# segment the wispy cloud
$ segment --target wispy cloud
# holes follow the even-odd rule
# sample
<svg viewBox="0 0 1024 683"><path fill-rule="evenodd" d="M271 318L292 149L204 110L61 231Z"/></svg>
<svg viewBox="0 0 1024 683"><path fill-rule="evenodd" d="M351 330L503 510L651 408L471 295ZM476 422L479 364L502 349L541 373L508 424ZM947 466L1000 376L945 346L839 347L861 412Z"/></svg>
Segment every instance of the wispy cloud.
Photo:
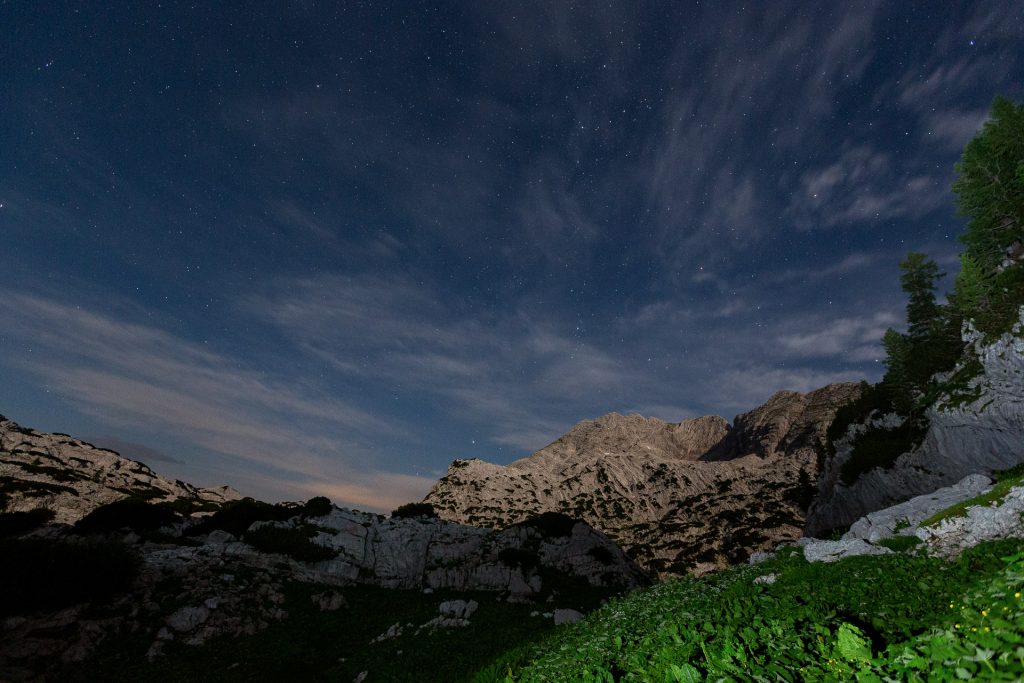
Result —
<svg viewBox="0 0 1024 683"><path fill-rule="evenodd" d="M328 483L329 475L346 479L350 488L362 487L369 496L375 489L374 477L385 476L375 469L373 451L366 444L377 436L402 434L403 428L351 404L308 387L300 380L270 379L266 373L246 368L242 360L215 352L150 325L135 323L40 297L5 291L0 298L0 309L8 342L32 346L33 351L21 365L58 389L82 411L109 423L151 428L167 436L277 473L283 485L290 479Z"/></svg>
<svg viewBox="0 0 1024 683"><path fill-rule="evenodd" d="M887 328L902 324L902 319L892 313L880 312L869 316L857 318L840 318L818 326L807 323L797 326L805 332L782 334L777 337L778 343L787 354L800 358L836 357L854 361L871 361L879 359L882 355L880 341Z"/></svg>

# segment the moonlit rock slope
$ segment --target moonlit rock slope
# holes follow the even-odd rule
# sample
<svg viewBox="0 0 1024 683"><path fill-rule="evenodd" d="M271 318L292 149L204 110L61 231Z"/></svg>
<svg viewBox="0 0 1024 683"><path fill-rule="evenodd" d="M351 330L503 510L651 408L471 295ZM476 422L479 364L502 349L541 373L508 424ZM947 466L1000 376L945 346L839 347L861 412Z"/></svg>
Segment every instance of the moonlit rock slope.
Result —
<svg viewBox="0 0 1024 683"><path fill-rule="evenodd" d="M477 460L456 460L426 498L444 519L479 526L500 528L545 511L560 512L583 520L607 534L643 566L658 573L704 572L747 557L751 553L800 537L806 509L818 475L818 454L827 428L837 408L859 395L859 384L834 384L806 394L788 391L778 392L765 405L737 417L732 428L722 417L706 416L673 424L639 416L611 414L582 422L546 448L504 467Z"/></svg>
<svg viewBox="0 0 1024 683"><path fill-rule="evenodd" d="M66 435L46 433L24 428L0 415L0 495L7 497L7 511L27 511L40 506L55 511L55 523L74 523L99 506L131 496L146 498L154 502L181 498L219 503L240 498L234 489L226 486L213 489L198 488L180 481L171 481L158 476L145 464L124 458L114 451L103 449Z"/></svg>
<svg viewBox="0 0 1024 683"><path fill-rule="evenodd" d="M938 404L928 410L929 427L921 447L899 457L891 470L874 469L863 474L849 486L843 484L840 477L841 468L850 455L849 443L837 441L836 457L829 460L821 478L819 494L808 516L807 533L813 535L835 528L844 527L866 514L955 483L967 475L1008 468L1024 461L1024 308L1020 319L1012 331L988 343L968 324L964 331L964 340L972 345L984 372L971 383L978 392L977 399L961 405Z"/></svg>

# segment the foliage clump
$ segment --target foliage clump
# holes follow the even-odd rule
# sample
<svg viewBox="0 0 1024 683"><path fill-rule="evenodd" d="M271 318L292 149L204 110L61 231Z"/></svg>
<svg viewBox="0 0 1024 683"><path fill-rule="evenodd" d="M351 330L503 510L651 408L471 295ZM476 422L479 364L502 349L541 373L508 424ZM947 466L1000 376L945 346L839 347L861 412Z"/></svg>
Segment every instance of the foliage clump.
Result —
<svg viewBox="0 0 1024 683"><path fill-rule="evenodd" d="M187 531L191 535L200 535L216 530L227 531L238 538L254 523L258 521L284 521L299 514L300 510L295 505L279 504L271 504L255 500L249 496L240 500L226 503L215 512Z"/></svg>
<svg viewBox="0 0 1024 683"><path fill-rule="evenodd" d="M0 602L0 616L23 615L60 609L80 603L97 603L105 601L129 589L138 573L139 559L125 544L115 543L72 542L33 538L0 540L0 582L4 597Z"/></svg>
<svg viewBox="0 0 1024 683"><path fill-rule="evenodd" d="M316 533L316 529L308 526L290 527L281 527L273 525L266 525L246 532L243 537L244 541L262 552L282 554L301 561L310 562L315 562L333 559L339 553L335 550L318 544L311 540Z"/></svg>
<svg viewBox="0 0 1024 683"><path fill-rule="evenodd" d="M515 526L521 526L534 528L541 532L545 537L554 538L570 536L577 520L562 513L552 511L548 511L532 517Z"/></svg>
<svg viewBox="0 0 1024 683"><path fill-rule="evenodd" d="M322 496L318 496L309 499L303 506L302 514L306 517L321 517L330 514L335 507L329 498Z"/></svg>
<svg viewBox="0 0 1024 683"><path fill-rule="evenodd" d="M54 519L55 515L54 511L46 508L35 508L29 511L0 513L0 538L5 538L21 536L40 527Z"/></svg>
<svg viewBox="0 0 1024 683"><path fill-rule="evenodd" d="M170 508L152 504L133 498L127 498L103 505L95 509L74 525L74 532L81 534L107 533L125 529L136 531L153 531L166 526L170 526L181 521L181 517Z"/></svg>
<svg viewBox="0 0 1024 683"><path fill-rule="evenodd" d="M431 503L408 503L400 506L391 512L391 517L399 519L420 517L435 518L439 516Z"/></svg>

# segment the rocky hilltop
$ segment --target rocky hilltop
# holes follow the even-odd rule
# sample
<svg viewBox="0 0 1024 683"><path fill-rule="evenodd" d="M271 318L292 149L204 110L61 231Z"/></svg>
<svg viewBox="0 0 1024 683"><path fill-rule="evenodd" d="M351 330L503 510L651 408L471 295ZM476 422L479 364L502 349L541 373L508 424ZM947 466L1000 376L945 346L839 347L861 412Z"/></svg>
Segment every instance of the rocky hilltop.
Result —
<svg viewBox="0 0 1024 683"><path fill-rule="evenodd" d="M239 492L227 486L210 489L196 487L181 481L170 481L159 476L143 463L121 457L117 452L101 448L67 435L46 433L23 427L0 415L0 493L9 511L26 511L37 508L45 508L55 513L55 522L69 524L74 523L102 505L130 497L165 502L181 499L193 502L201 507L205 504L212 506L240 498Z"/></svg>
<svg viewBox="0 0 1024 683"><path fill-rule="evenodd" d="M719 416L706 416L674 423L633 415L612 414L578 423L567 434L530 456L503 467L476 459L455 461L425 499L443 519L479 526L501 528L544 512L559 512L585 521L605 533L645 568L660 574L710 571L802 535L805 514L818 479L820 454L825 432L838 408L855 398L861 390L858 384L833 384L806 394L789 391L776 392L762 407L736 417L732 425Z"/></svg>

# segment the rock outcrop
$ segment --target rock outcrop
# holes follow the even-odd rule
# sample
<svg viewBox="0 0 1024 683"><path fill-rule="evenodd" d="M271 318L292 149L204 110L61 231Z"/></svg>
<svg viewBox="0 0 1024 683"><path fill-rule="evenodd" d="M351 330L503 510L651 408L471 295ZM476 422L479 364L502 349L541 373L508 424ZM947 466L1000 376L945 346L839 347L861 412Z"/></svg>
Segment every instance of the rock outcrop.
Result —
<svg viewBox="0 0 1024 683"><path fill-rule="evenodd" d="M55 523L73 524L99 506L129 497L136 497L155 501L190 500L200 506L207 504L215 506L240 497L237 491L226 486L212 489L198 488L180 481L170 481L157 475L145 464L124 458L117 453L62 434L52 434L28 429L0 416L0 495L5 497L7 511L26 511L40 507L55 511Z"/></svg>
<svg viewBox="0 0 1024 683"><path fill-rule="evenodd" d="M928 410L929 428L919 448L899 457L890 469L874 469L862 474L850 486L842 483L840 471L851 453L850 443L855 434L851 432L837 444L835 457L829 459L824 468L815 501L808 514L806 531L810 535L819 535L833 529L846 527L861 516L951 484L972 473L988 473L1024 462L1024 311L1022 307L1021 319L1010 332L989 343L969 324L965 325L963 340L971 345L982 370L966 390L975 398L960 404L941 402ZM875 420L896 419L891 416L877 416ZM851 425L853 431L863 427Z"/></svg>
<svg viewBox="0 0 1024 683"><path fill-rule="evenodd" d="M478 460L455 460L425 499L443 519L483 527L502 528L543 512L561 512L602 530L644 567L659 574L709 571L802 535L805 511L818 475L819 455L825 432L836 410L859 394L859 384L834 384L810 393L779 392L760 408L736 417L733 427L715 415L674 424L635 415L612 414L579 423L555 442L532 455L503 467Z"/></svg>
<svg viewBox="0 0 1024 683"><path fill-rule="evenodd" d="M630 590L649 582L643 571L603 534L584 523L565 518L555 525L529 521L500 531L467 526L426 517L408 518L387 518L375 514L337 508L327 515L313 518L295 518L282 522L257 522L251 528L314 529L313 543L338 552L336 558L314 562L301 561L282 555L262 552L222 531L213 531L200 546L169 544L144 548L143 559L153 570L179 572L195 566L229 562L265 571L286 569L287 575L294 579L330 585L366 584L387 588L498 592L513 600L530 599L550 590L542 576L560 576L566 580L579 580L591 586Z"/></svg>

